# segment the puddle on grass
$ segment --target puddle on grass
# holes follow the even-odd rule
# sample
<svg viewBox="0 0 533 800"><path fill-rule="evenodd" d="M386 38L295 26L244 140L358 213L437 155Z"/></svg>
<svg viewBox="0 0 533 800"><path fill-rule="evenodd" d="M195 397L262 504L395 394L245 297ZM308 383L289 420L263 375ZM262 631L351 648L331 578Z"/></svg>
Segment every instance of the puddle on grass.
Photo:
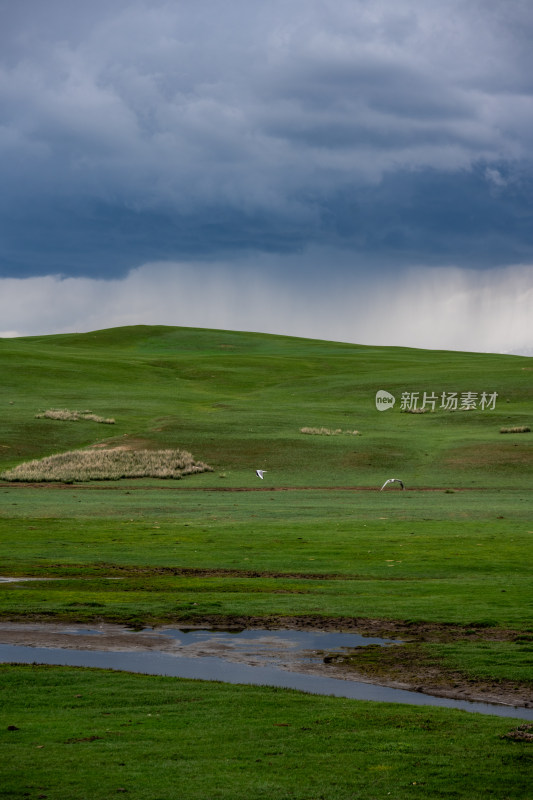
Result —
<svg viewBox="0 0 533 800"><path fill-rule="evenodd" d="M233 653L240 658L243 654L247 658L255 656L265 660L280 661L284 654L293 652L305 661L313 662L322 661L321 651L346 650L361 646L374 644L385 645L394 643L395 640L363 636L358 634L322 631L241 629L224 630L220 629L163 628L159 629L145 628L136 635L153 635L166 637L184 652L193 652L201 656L202 648L215 649L225 652L229 658ZM74 635L95 635L102 634L103 630L83 628L65 629L64 633Z"/></svg>
<svg viewBox="0 0 533 800"><path fill-rule="evenodd" d="M42 581L61 580L56 578L32 577L10 577L0 576L0 583L14 583L19 582L38 581Z"/></svg>
<svg viewBox="0 0 533 800"><path fill-rule="evenodd" d="M533 709L436 697L408 690L398 689L324 675L323 657L325 653L370 644L388 645L392 641L345 633L291 630L251 630L235 631L176 629L146 629L138 633L117 628L118 633L102 647L97 638L109 639L110 625L99 628L80 628L63 626L60 633L61 637L79 637L83 647L32 646L16 644L0 644L0 661L6 663L28 663L101 668L146 674L243 684L289 688L311 693L363 700L443 707L499 716L533 720ZM17 626L25 631L27 636L47 628L43 625ZM126 643L128 635L137 643L128 647ZM9 628L5 623L2 630Z"/></svg>
<svg viewBox="0 0 533 800"><path fill-rule="evenodd" d="M57 581L69 580L69 578L59 577L12 577L0 576L0 583L36 582ZM105 577L104 580L123 580L123 577Z"/></svg>

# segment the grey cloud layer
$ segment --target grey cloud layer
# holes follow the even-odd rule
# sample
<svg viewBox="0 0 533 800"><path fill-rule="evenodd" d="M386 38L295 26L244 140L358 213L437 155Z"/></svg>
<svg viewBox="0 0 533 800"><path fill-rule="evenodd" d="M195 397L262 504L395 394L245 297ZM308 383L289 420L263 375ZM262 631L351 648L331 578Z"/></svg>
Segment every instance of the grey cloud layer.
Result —
<svg viewBox="0 0 533 800"><path fill-rule="evenodd" d="M152 323L237 330L249 330L375 345L388 345L533 355L531 335L531 309L533 305L533 266L510 267L481 273L454 268L418 269L392 276L378 285L327 276L311 285L287 287L284 281L272 276L278 255L261 257L261 274L251 276L243 266L238 272L231 263L202 267L188 263L151 263L129 273L126 278L111 280L46 276L23 279L0 279L0 336L30 335L91 330L117 326Z"/></svg>
<svg viewBox="0 0 533 800"><path fill-rule="evenodd" d="M475 266L527 262L533 257L531 139L533 121L531 41L533 10L528 2L377 0L296 0L253 4L249 0L178 2L165 1L76 4L58 0L1 2L0 96L5 114L0 124L3 242L0 252L1 275L23 275L48 273L118 275L148 260L197 256L210 260L242 252L295 252L320 243L354 253L353 263L388 271L394 264L461 263Z"/></svg>

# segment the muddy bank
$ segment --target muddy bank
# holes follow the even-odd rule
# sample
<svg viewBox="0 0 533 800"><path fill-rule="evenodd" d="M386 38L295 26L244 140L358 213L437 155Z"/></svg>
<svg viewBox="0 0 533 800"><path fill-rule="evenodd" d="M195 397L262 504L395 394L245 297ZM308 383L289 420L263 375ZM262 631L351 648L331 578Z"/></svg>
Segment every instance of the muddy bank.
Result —
<svg viewBox="0 0 533 800"><path fill-rule="evenodd" d="M73 626L99 625L105 629L107 624L116 629L121 625L133 630L147 627L160 628L164 626L186 629L218 629L239 631L249 629L337 631L406 641L451 642L462 640L475 641L514 641L519 635L528 635L516 630L496 627L489 627L472 623L468 625L351 617L329 617L317 615L284 616L280 615L253 616L252 615L184 615L154 619L147 615L140 624L136 617L135 623L126 617L108 623L99 616L84 616L83 623L72 616L55 617L60 628L66 624ZM48 614L9 615L0 621L0 634L4 626L17 625L21 627L43 624L48 631L55 627ZM185 569L186 574L227 574L226 570L194 570ZM35 578L10 578L9 581L30 580L40 580ZM41 580L57 580L57 578L47 578ZM169 568L173 573L175 568Z"/></svg>
<svg viewBox="0 0 533 800"><path fill-rule="evenodd" d="M166 623L168 628L214 630L212 639L184 647L164 634L164 628L138 631L126 631L123 626L97 621L91 624L96 630L91 634L88 623L0 622L0 643L39 647L126 652L162 652L194 657L213 656L252 666L264 666L274 661L283 669L299 673L337 678L414 691L445 698L495 703L528 708L533 707L533 686L509 681L473 680L457 672L436 667L424 657L423 642L449 642L463 639L482 641L514 641L518 632L501 629L463 629L459 626L422 623L418 625L379 620L301 618L215 618L173 621ZM263 637L262 647L238 651L216 640L216 629L239 631L256 628L269 630L310 630L335 631L400 640L406 645L396 644L385 648L369 646L355 648L352 652L306 651L293 652L268 639L268 631Z"/></svg>
<svg viewBox="0 0 533 800"><path fill-rule="evenodd" d="M429 656L421 643L408 643L401 645L393 645L388 648L381 648L379 653L371 644L368 648L359 648L350 654L332 653L326 656L326 661L338 668L341 674L344 670L351 679L368 680L380 684L447 698L478 701L533 708L533 685L504 680L477 679L471 678L461 672L438 665Z"/></svg>

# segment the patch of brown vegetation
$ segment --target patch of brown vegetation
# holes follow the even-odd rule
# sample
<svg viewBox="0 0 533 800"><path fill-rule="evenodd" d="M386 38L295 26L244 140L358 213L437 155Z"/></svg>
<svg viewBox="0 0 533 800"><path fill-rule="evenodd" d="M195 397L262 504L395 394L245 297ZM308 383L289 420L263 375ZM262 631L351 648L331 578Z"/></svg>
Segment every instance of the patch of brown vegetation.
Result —
<svg viewBox="0 0 533 800"><path fill-rule="evenodd" d="M65 740L64 744L68 744L84 742L91 742L96 740L100 740L104 738L97 735L93 735L85 737L77 738L72 738Z"/></svg>
<svg viewBox="0 0 533 800"><path fill-rule="evenodd" d="M144 450L157 449L156 445L148 439L137 437L131 437L126 434L120 437L115 437L107 439L103 442L99 442L89 446L90 448L97 449L112 449L135 450Z"/></svg>
<svg viewBox="0 0 533 800"><path fill-rule="evenodd" d="M448 452L444 462L446 466L455 469L469 469L473 467L482 467L486 470L490 468L521 465L530 468L531 464L531 447L526 443L482 443L456 448Z"/></svg>
<svg viewBox="0 0 533 800"><path fill-rule="evenodd" d="M533 724L526 724L521 725L505 734L504 734L499 738L506 739L510 739L514 741L528 742L533 743Z"/></svg>

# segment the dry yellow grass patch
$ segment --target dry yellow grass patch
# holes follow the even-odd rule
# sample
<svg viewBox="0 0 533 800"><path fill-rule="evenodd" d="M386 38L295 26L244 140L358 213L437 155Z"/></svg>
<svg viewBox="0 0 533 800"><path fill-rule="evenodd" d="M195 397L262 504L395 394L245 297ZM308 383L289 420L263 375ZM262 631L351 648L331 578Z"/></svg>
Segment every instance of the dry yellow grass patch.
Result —
<svg viewBox="0 0 533 800"><path fill-rule="evenodd" d="M184 476L213 470L210 466L202 462L195 461L189 452L181 450L131 450L120 448L76 450L27 462L3 473L0 477L9 481L39 482L48 481L75 482L98 480L117 480L123 478L141 478L146 477L179 479Z"/></svg>
<svg viewBox="0 0 533 800"><path fill-rule="evenodd" d="M337 435L341 434L346 435L358 435L360 431L354 430L331 429L324 427L317 428L313 427L301 427L300 432L304 434L315 435Z"/></svg>
<svg viewBox="0 0 533 800"><path fill-rule="evenodd" d="M111 418L105 418L95 414L89 410L81 411L65 409L49 409L44 412L36 415L36 418L44 418L62 421L75 421L84 420L107 424L114 424L115 420Z"/></svg>

